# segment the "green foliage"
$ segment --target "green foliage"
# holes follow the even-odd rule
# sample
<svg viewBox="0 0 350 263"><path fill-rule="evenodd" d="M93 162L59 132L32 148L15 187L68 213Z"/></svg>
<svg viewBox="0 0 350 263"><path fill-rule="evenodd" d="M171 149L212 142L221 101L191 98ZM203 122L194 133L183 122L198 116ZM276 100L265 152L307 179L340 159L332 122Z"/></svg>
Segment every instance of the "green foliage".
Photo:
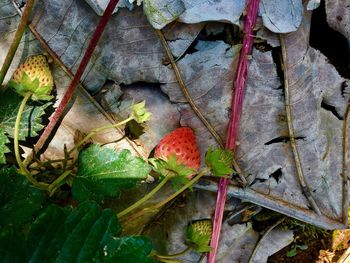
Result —
<svg viewBox="0 0 350 263"><path fill-rule="evenodd" d="M3 262L57 262L55 263L85 262L152 262L148 257L152 249L152 245L150 241L143 237L119 237L121 227L114 212L108 208L103 210L94 202L90 201L82 204L75 209L66 208L66 209L53 205L48 206L37 218L31 225L27 239L25 241L23 233L14 228L7 227L0 230L0 251Z"/></svg>
<svg viewBox="0 0 350 263"><path fill-rule="evenodd" d="M207 165L211 172L214 176L225 176L233 173L234 171L232 168L233 156L233 152L229 150L219 149L215 149L211 148L206 152L205 161L206 165Z"/></svg>
<svg viewBox="0 0 350 263"><path fill-rule="evenodd" d="M152 244L149 239L142 236L135 236L129 237L125 237L109 239L103 252L109 256L103 261L112 263L116 262L121 263L137 262L138 263L150 263L154 261L148 257L152 250Z"/></svg>
<svg viewBox="0 0 350 263"><path fill-rule="evenodd" d="M297 249L304 250L308 249L308 246L306 244L302 244L300 245L294 244L291 249L291 250L288 251L286 255L288 256L286 257L292 257L296 256L298 252L297 253Z"/></svg>
<svg viewBox="0 0 350 263"><path fill-rule="evenodd" d="M132 105L131 110L131 116L136 122L141 123L145 122L149 120L152 114L149 112L147 108L145 108L145 101L142 101L142 102Z"/></svg>
<svg viewBox="0 0 350 263"><path fill-rule="evenodd" d="M294 229L292 230L297 231L300 233L306 238L305 241L307 241L310 239L318 238L321 236L325 236L327 233L327 231L323 229L317 227L310 224L305 223L295 219L290 218L286 218L282 224L281 227L285 229Z"/></svg>
<svg viewBox="0 0 350 263"><path fill-rule="evenodd" d="M9 152L10 151L6 145L9 141L2 128L0 128L0 164L4 164L6 163L6 159L4 154Z"/></svg>
<svg viewBox="0 0 350 263"><path fill-rule="evenodd" d="M188 178L192 175L196 173L195 169L189 167L183 164L177 162L176 155L174 154L169 157L166 161L161 159L149 159L149 161L153 166L154 171L155 171L164 177L168 177L172 178L170 180L175 188L181 187L183 185L190 181L189 180Z"/></svg>
<svg viewBox="0 0 350 263"><path fill-rule="evenodd" d="M44 200L44 195L42 191L32 186L27 180L24 176L17 174L15 167L10 168L2 167L0 170L0 226L9 225L18 225L26 222L31 220L34 213L40 209L42 204Z"/></svg>
<svg viewBox="0 0 350 263"><path fill-rule="evenodd" d="M36 220L31 227L28 238L28 248L31 254L29 256L31 262L89 262L98 254L101 260L105 256L104 253L100 253L108 243L108 240L112 239L120 233L120 226L115 215L112 210L108 209L103 210L94 202L85 202L74 210L63 209L55 205L49 206Z"/></svg>
<svg viewBox="0 0 350 263"><path fill-rule="evenodd" d="M22 101L22 97L16 93L11 89L7 89L0 97L0 127L3 131L2 134L6 133L9 137L13 138L14 130L15 123L18 110ZM32 137L37 136L39 131L45 127L41 124L42 120L42 117L45 113L45 109L52 103L47 103L42 105L38 106L34 104L30 104L25 107L21 120L19 128L19 139L23 140L27 137Z"/></svg>
<svg viewBox="0 0 350 263"><path fill-rule="evenodd" d="M16 227L10 226L0 227L0 258L1 262L6 262L17 263L27 262L26 247L25 239L23 233Z"/></svg>
<svg viewBox="0 0 350 263"><path fill-rule="evenodd" d="M200 253L210 252L211 248L209 245L212 233L212 224L211 220L207 219L203 219L205 220L200 220L193 222L192 223L188 225L186 232L186 240L191 246L194 250Z"/></svg>
<svg viewBox="0 0 350 263"><path fill-rule="evenodd" d="M112 149L101 147L97 145L92 145L80 153L78 159L78 172L76 177L74 178L72 188L73 197L78 201L91 200L101 201L106 197L116 197L120 192L120 190L135 187L140 180L146 179L151 169L149 165L140 158L132 156L129 150L124 150L117 152Z"/></svg>
<svg viewBox="0 0 350 263"><path fill-rule="evenodd" d="M19 94L23 96L28 92L32 93L32 99L36 101L41 100L46 101L50 100L54 97L50 95L48 95L51 91L53 87L53 85L44 86L40 86L40 83L38 78L31 80L29 76L24 72L23 71L22 76L20 82L18 83L12 80L10 80L8 86L12 88Z"/></svg>

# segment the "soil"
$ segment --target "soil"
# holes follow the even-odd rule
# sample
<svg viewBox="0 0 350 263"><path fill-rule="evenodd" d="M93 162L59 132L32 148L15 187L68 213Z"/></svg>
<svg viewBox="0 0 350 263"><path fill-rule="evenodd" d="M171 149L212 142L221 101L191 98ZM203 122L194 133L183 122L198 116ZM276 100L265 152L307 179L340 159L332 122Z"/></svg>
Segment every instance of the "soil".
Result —
<svg viewBox="0 0 350 263"><path fill-rule="evenodd" d="M309 247L305 250L298 249L297 255L293 257L287 257L287 254L291 249L294 243L275 254L269 258L268 263L314 263L336 263L345 251L350 245L350 229L346 229L344 230L328 231L318 235L317 237L311 238L307 236L300 232L295 233L297 245L305 244Z"/></svg>

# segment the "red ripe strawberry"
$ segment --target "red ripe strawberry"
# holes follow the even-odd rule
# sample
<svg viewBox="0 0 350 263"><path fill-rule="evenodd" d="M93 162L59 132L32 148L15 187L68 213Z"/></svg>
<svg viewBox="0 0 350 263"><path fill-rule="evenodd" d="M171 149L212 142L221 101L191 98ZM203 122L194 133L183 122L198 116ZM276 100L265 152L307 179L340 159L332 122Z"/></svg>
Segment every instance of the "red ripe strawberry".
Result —
<svg viewBox="0 0 350 263"><path fill-rule="evenodd" d="M172 155L176 155L177 162L185 165L196 170L197 171L200 166L200 153L197 146L194 133L192 129L188 127L182 127L175 130L163 137L157 146L155 150L155 157L160 158L166 160Z"/></svg>

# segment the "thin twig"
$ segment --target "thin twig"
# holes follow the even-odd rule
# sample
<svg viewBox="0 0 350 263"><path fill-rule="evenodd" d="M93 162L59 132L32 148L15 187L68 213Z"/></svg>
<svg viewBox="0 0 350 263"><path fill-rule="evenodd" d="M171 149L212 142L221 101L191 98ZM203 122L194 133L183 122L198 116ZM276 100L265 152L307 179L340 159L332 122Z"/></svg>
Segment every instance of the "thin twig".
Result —
<svg viewBox="0 0 350 263"><path fill-rule="evenodd" d="M23 12L12 43L7 53L2 67L0 71L0 89L2 89L1 86L8 70L11 64L17 49L19 45L25 30L26 29L29 18L34 5L35 0L28 0L26 3L25 7Z"/></svg>
<svg viewBox="0 0 350 263"><path fill-rule="evenodd" d="M182 92L192 109L204 125L209 131L212 135L221 148L225 148L223 142L220 136L216 131L212 124L208 121L196 104L189 92L187 87L183 80L180 70L173 56L170 48L166 40L162 31L160 30L156 30L160 40L163 46L170 61L176 77L177 81ZM238 164L234 159L233 162L233 166L243 186L247 186L247 182L243 174L241 169Z"/></svg>
<svg viewBox="0 0 350 263"><path fill-rule="evenodd" d="M343 129L342 134L343 132L342 145L342 170L343 190L342 211L342 221L345 227L349 226L348 225L348 220L349 198L349 194L348 177L349 173L348 168L348 128L350 112L350 100L349 102L345 113L343 125Z"/></svg>
<svg viewBox="0 0 350 263"><path fill-rule="evenodd" d="M260 239L256 245L249 259L249 262L247 263L252 263L255 256L258 250L258 249L262 243L267 237L268 235L271 231L285 220L285 217L283 217L274 224L264 232L263 236Z"/></svg>
<svg viewBox="0 0 350 263"><path fill-rule="evenodd" d="M286 115L291 147L294 158L296 170L297 175L304 195L307 199L313 210L319 215L321 215L321 212L313 197L309 188L307 185L304 175L298 149L295 138L295 131L293 125L293 119L291 107L290 102L289 76L287 61L287 53L286 48L285 39L284 35L280 34L280 39L282 50L282 60L284 76L284 83L285 101Z"/></svg>
<svg viewBox="0 0 350 263"><path fill-rule="evenodd" d="M253 48L253 29L255 26L258 12L259 0L249 0L247 6L247 14L245 22L244 30L243 43L241 51L234 83L234 93L232 97L231 110L231 116L229 121L225 148L235 151L237 136L238 135L240 119L243 106L243 100L244 92L248 75L248 68ZM214 263L218 248L219 240L223 217L229 182L229 180L224 178L220 178L215 209L215 213L213 223L213 231L210 245L212 248L208 255L208 263Z"/></svg>

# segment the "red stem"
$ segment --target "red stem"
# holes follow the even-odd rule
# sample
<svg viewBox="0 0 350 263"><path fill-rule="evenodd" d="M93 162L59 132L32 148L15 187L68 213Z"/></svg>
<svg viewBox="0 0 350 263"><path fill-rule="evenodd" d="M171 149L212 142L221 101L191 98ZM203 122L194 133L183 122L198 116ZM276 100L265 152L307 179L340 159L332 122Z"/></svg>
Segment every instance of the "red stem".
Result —
<svg viewBox="0 0 350 263"><path fill-rule="evenodd" d="M78 69L74 76L59 105L52 116L48 125L45 129L35 146L36 152L39 152L44 145L46 141L62 117L64 111L68 103L72 97L77 86L81 78L97 44L105 28L107 23L113 12L119 0L110 0L108 5L99 21L99 22L92 36L88 46L78 68Z"/></svg>
<svg viewBox="0 0 350 263"><path fill-rule="evenodd" d="M234 93L231 106L232 112L229 122L226 143L226 148L234 151L236 147L236 141L238 133L240 120L243 104L243 99L247 78L250 61L250 56L252 53L254 37L253 36L253 29L255 26L258 12L259 0L249 0L247 7L247 13L244 30L243 45L241 51L234 83ZM208 263L214 263L218 247L219 240L222 223L223 215L226 199L227 191L229 183L229 179L221 178L219 182L217 197L215 214L214 217L212 238L210 243L212 250L208 255Z"/></svg>

